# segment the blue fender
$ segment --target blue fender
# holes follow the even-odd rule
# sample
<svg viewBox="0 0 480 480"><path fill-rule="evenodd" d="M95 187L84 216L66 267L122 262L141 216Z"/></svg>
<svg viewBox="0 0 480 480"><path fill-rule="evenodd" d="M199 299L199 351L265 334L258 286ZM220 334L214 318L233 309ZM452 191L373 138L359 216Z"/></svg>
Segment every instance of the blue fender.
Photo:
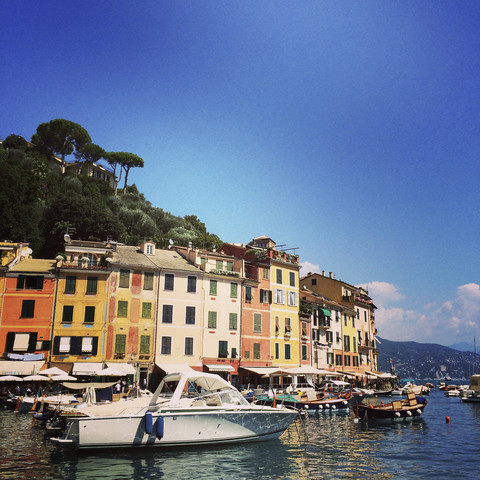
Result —
<svg viewBox="0 0 480 480"><path fill-rule="evenodd" d="M161 416L159 416L156 423L156 436L160 441L164 435L164 418Z"/></svg>
<svg viewBox="0 0 480 480"><path fill-rule="evenodd" d="M153 424L152 413L150 412L146 412L145 415L145 430L147 434L151 434L153 431Z"/></svg>

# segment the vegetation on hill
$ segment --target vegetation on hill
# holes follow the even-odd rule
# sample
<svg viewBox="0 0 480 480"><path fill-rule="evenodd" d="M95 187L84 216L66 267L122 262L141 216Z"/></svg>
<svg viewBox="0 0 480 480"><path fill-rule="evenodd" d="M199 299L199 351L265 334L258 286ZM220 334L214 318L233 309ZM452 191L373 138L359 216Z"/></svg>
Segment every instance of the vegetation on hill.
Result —
<svg viewBox="0 0 480 480"><path fill-rule="evenodd" d="M62 119L56 119L39 126L30 143L17 134L9 135L0 146L0 240L28 242L34 251L35 257L54 258L57 253L63 251L63 236L69 228L73 238L100 241L109 238L127 244L136 245L147 239L153 240L160 247L167 247L170 238L178 245L187 245L190 241L196 246L209 249L221 245L222 241L214 234L208 232L205 225L194 215L179 217L152 205L134 185L126 185L130 168L143 167L143 159L134 154L125 152L106 152L100 147L92 143L89 133L78 124ZM66 158L73 153L76 162L97 162L102 159L109 163L116 175L113 187L102 179L77 175L72 171L62 174L59 164L51 161L53 155L60 155L60 164L66 164ZM123 189L117 189L122 173L124 182Z"/></svg>

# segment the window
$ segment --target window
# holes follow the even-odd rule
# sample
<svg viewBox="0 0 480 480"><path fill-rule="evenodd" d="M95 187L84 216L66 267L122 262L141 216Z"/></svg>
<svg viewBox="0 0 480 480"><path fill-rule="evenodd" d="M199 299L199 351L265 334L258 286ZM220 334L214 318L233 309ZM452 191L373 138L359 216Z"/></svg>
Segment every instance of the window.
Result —
<svg viewBox="0 0 480 480"><path fill-rule="evenodd" d="M153 245L151 244L147 244L146 247L146 254L149 255L153 255Z"/></svg>
<svg viewBox="0 0 480 480"><path fill-rule="evenodd" d="M328 344L332 344L333 342L333 332L331 331L327 331L326 334L326 340Z"/></svg>
<svg viewBox="0 0 480 480"><path fill-rule="evenodd" d="M335 361L336 365L340 365L341 367L342 363L342 356L341 354L337 354L335 357Z"/></svg>
<svg viewBox="0 0 480 480"><path fill-rule="evenodd" d="M353 343L353 352L355 352L356 354L357 350L357 341L356 337L352 337Z"/></svg>
<svg viewBox="0 0 480 480"><path fill-rule="evenodd" d="M237 313L230 313L229 316L229 329L232 330L237 330L237 320L238 318Z"/></svg>
<svg viewBox="0 0 480 480"><path fill-rule="evenodd" d="M38 275L40 276L35 276L19 275L17 279L17 284L16 288L17 290L21 289L25 289L42 290L43 286L44 276Z"/></svg>
<svg viewBox="0 0 480 480"><path fill-rule="evenodd" d="M217 281L215 280L210 280L210 284L209 293L211 295L217 295Z"/></svg>
<svg viewBox="0 0 480 480"><path fill-rule="evenodd" d="M150 302L143 302L142 305L142 318L151 318L152 314L152 303Z"/></svg>
<svg viewBox="0 0 480 480"><path fill-rule="evenodd" d="M291 358L291 345L287 343L285 345L285 360L290 360Z"/></svg>
<svg viewBox="0 0 480 480"><path fill-rule="evenodd" d="M296 292L289 291L288 294L288 305L291 306L297 306L298 304L298 293Z"/></svg>
<svg viewBox="0 0 480 480"><path fill-rule="evenodd" d="M175 290L174 289L174 276L175 275L166 273L164 277L164 290L171 291Z"/></svg>
<svg viewBox="0 0 480 480"><path fill-rule="evenodd" d="M95 319L95 307L93 306L86 306L85 308L84 323L86 323L93 324Z"/></svg>
<svg viewBox="0 0 480 480"><path fill-rule="evenodd" d="M127 317L128 311L128 301L118 301L117 312L117 316L120 317Z"/></svg>
<svg viewBox="0 0 480 480"><path fill-rule="evenodd" d="M348 326L348 318L346 314L344 314L344 326Z"/></svg>
<svg viewBox="0 0 480 480"><path fill-rule="evenodd" d="M150 354L150 336L146 335L141 335L140 338L140 349L139 353L142 354Z"/></svg>
<svg viewBox="0 0 480 480"><path fill-rule="evenodd" d="M261 303L267 304L271 304L272 300L271 291L267 290L260 289L260 299Z"/></svg>
<svg viewBox="0 0 480 480"><path fill-rule="evenodd" d="M143 289L146 290L153 290L153 286L154 274L150 272L144 272L144 282Z"/></svg>
<svg viewBox="0 0 480 480"><path fill-rule="evenodd" d="M161 345L161 354L164 355L170 355L171 353L171 337L162 336Z"/></svg>
<svg viewBox="0 0 480 480"><path fill-rule="evenodd" d="M311 281L311 285L316 285L317 283L317 279L312 279Z"/></svg>
<svg viewBox="0 0 480 480"><path fill-rule="evenodd" d="M233 298L237 298L238 294L238 283L231 283L230 286L230 297Z"/></svg>
<svg viewBox="0 0 480 480"><path fill-rule="evenodd" d="M333 365L334 361L334 354L332 353L327 353L327 362L329 365Z"/></svg>
<svg viewBox="0 0 480 480"><path fill-rule="evenodd" d="M120 354L125 354L126 352L126 335L122 334L118 335L116 335L115 340L115 353Z"/></svg>
<svg viewBox="0 0 480 480"><path fill-rule="evenodd" d="M162 323L173 323L173 305L163 305L162 319Z"/></svg>
<svg viewBox="0 0 480 480"><path fill-rule="evenodd" d="M232 358L236 358L237 356L237 349L233 347L232 346L231 352L231 356Z"/></svg>
<svg viewBox="0 0 480 480"><path fill-rule="evenodd" d="M291 319L289 318L285 318L285 333L291 333Z"/></svg>
<svg viewBox="0 0 480 480"><path fill-rule="evenodd" d="M281 289L274 289L274 300L276 304L284 304L285 302L285 291Z"/></svg>
<svg viewBox="0 0 480 480"><path fill-rule="evenodd" d="M15 333L15 338L12 351L13 350L14 352L18 351L27 352L28 350L30 339L30 333Z"/></svg>
<svg viewBox="0 0 480 480"><path fill-rule="evenodd" d="M33 318L34 316L35 300L23 300L22 303L21 318Z"/></svg>
<svg viewBox="0 0 480 480"><path fill-rule="evenodd" d="M81 349L81 353L87 353L92 354L93 346L93 338L91 337L82 337Z"/></svg>
<svg viewBox="0 0 480 480"><path fill-rule="evenodd" d="M247 303L251 303L252 301L253 296L252 293L252 287L250 286L245 286L245 302Z"/></svg>
<svg viewBox="0 0 480 480"><path fill-rule="evenodd" d="M360 366L359 365L359 360L358 356L353 356L352 358L353 362L353 366L356 367Z"/></svg>
<svg viewBox="0 0 480 480"><path fill-rule="evenodd" d="M279 317L277 316L275 316L275 335L279 335L280 333L280 326Z"/></svg>
<svg viewBox="0 0 480 480"><path fill-rule="evenodd" d="M301 323L302 333L302 337L308 337L308 332L307 323L303 322Z"/></svg>
<svg viewBox="0 0 480 480"><path fill-rule="evenodd" d="M97 292L97 287L98 277L88 277L87 280L87 286L86 293L91 295L95 295Z"/></svg>
<svg viewBox="0 0 480 480"><path fill-rule="evenodd" d="M130 271L121 269L120 272L120 276L119 287L122 288L129 288L130 284Z"/></svg>
<svg viewBox="0 0 480 480"><path fill-rule="evenodd" d="M280 269L276 269L276 283L278 284L282 284L282 270Z"/></svg>
<svg viewBox="0 0 480 480"><path fill-rule="evenodd" d="M62 323L72 323L73 317L73 306L65 305L63 307Z"/></svg>
<svg viewBox="0 0 480 480"><path fill-rule="evenodd" d="M244 353L244 357L245 359L249 359L250 357L250 351L245 351Z"/></svg>
<svg viewBox="0 0 480 480"><path fill-rule="evenodd" d="M344 338L344 351L349 352L350 352L350 337L347 335L345 335Z"/></svg>
<svg viewBox="0 0 480 480"><path fill-rule="evenodd" d="M295 273L293 272L289 272L289 276L290 286L295 286Z"/></svg>
<svg viewBox="0 0 480 480"><path fill-rule="evenodd" d="M221 260L216 260L216 269L219 270L223 270L223 261Z"/></svg>
<svg viewBox="0 0 480 480"><path fill-rule="evenodd" d="M74 294L76 290L76 277L74 276L67 276L65 280L65 293L72 294Z"/></svg>
<svg viewBox="0 0 480 480"><path fill-rule="evenodd" d="M308 352L307 345L302 345L302 360L304 361L308 360Z"/></svg>
<svg viewBox="0 0 480 480"><path fill-rule="evenodd" d="M226 261L226 271L232 272L233 271L233 267L234 265L233 261Z"/></svg>
<svg viewBox="0 0 480 480"><path fill-rule="evenodd" d="M260 359L260 343L254 343L253 346L253 358L256 359Z"/></svg>
<svg viewBox="0 0 480 480"><path fill-rule="evenodd" d="M262 315L259 313L254 313L254 317L253 328L254 333L261 333L262 331Z"/></svg>
<svg viewBox="0 0 480 480"><path fill-rule="evenodd" d="M263 268L263 279L268 279L268 271L270 271L266 268Z"/></svg>
<svg viewBox="0 0 480 480"><path fill-rule="evenodd" d="M275 359L279 359L279 344L277 341L275 344Z"/></svg>
<svg viewBox="0 0 480 480"><path fill-rule="evenodd" d="M226 341L219 341L219 345L218 358L227 358L228 356L228 342Z"/></svg>
<svg viewBox="0 0 480 480"><path fill-rule="evenodd" d="M69 353L70 351L70 345L71 337L62 337L64 336L60 337L59 352L60 353Z"/></svg>
<svg viewBox="0 0 480 480"><path fill-rule="evenodd" d="M188 356L192 356L193 354L193 340L195 340L191 337L185 337L185 355Z"/></svg>
<svg viewBox="0 0 480 480"><path fill-rule="evenodd" d="M191 324L191 325L195 324L196 307L194 306L186 306L186 314L185 323L187 324Z"/></svg>
<svg viewBox="0 0 480 480"><path fill-rule="evenodd" d="M344 358L344 365L346 366L350 366L350 357L349 355L345 355Z"/></svg>
<svg viewBox="0 0 480 480"><path fill-rule="evenodd" d="M217 326L217 312L213 311L209 311L208 314L208 328L216 328Z"/></svg>
<svg viewBox="0 0 480 480"><path fill-rule="evenodd" d="M187 292L190 293L196 293L196 287L197 277L193 276L188 276L187 279Z"/></svg>

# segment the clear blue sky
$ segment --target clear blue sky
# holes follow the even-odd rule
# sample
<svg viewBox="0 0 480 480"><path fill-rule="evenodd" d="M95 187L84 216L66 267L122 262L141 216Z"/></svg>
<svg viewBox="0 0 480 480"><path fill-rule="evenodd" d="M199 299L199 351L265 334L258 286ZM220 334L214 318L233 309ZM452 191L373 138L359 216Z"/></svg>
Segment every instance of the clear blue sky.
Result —
<svg viewBox="0 0 480 480"><path fill-rule="evenodd" d="M448 344L471 340L480 333L479 241L480 61L480 3L476 1L221 1L122 1L20 1L2 2L0 138L15 133L29 139L39 124L60 117L80 123L103 149L133 152L144 159L146 168L131 172L130 178L153 204L179 216L194 214L225 241L246 242L264 233L288 247L298 247L304 273L325 270L350 283L367 285L376 304L379 335L392 340L412 340Z"/></svg>

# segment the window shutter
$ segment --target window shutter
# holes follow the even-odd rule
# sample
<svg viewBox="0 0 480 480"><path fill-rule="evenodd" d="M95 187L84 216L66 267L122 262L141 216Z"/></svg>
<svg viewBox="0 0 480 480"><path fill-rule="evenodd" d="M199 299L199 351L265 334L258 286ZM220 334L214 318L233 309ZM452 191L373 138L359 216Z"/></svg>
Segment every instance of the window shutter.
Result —
<svg viewBox="0 0 480 480"><path fill-rule="evenodd" d="M60 351L59 353L60 345L60 341L61 337L60 336L56 336L55 338L54 336L53 350L53 354L55 355L59 355Z"/></svg>
<svg viewBox="0 0 480 480"><path fill-rule="evenodd" d="M10 352L9 353L13 351L13 347L15 339L15 332L8 332L6 338L6 348L5 346L6 352Z"/></svg>
<svg viewBox="0 0 480 480"><path fill-rule="evenodd" d="M98 337L93 337L92 340L92 355L97 355L98 345Z"/></svg>
<svg viewBox="0 0 480 480"><path fill-rule="evenodd" d="M32 353L36 351L36 345L38 333L36 332L32 332L34 333L30 333L28 348L27 352L30 353Z"/></svg>

